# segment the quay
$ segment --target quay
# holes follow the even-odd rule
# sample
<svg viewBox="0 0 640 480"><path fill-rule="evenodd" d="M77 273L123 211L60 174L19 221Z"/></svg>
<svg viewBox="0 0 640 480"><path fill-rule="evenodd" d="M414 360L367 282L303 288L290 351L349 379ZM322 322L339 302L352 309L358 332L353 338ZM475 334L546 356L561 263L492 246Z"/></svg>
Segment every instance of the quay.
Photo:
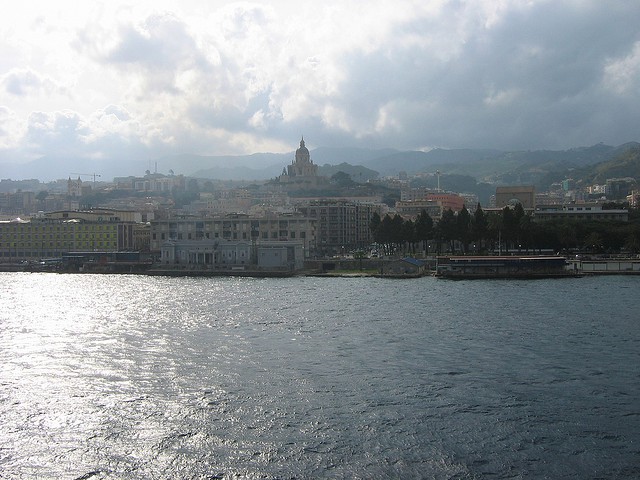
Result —
<svg viewBox="0 0 640 480"><path fill-rule="evenodd" d="M60 259L48 259L38 262L0 263L0 272L35 272L118 274L136 274L153 276L212 277L230 276L268 278L279 278L297 276L402 278L408 279L429 276L446 279L529 279L578 277L596 275L640 275L640 258L634 257L605 258L601 257L529 256L441 256L418 259L410 257L397 258L345 259L330 259L308 260L295 268L286 266L261 267L257 265L227 265L223 266L173 265L154 263L148 258L138 257L132 252L122 252L118 254L84 256L76 254L67 255Z"/></svg>

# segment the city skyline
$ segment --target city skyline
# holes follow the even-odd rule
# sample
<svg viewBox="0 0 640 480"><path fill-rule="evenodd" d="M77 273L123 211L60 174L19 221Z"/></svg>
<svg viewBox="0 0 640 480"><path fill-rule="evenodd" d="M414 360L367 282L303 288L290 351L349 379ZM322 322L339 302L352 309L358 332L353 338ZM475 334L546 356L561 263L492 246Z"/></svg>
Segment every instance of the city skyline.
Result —
<svg viewBox="0 0 640 480"><path fill-rule="evenodd" d="M42 157L86 159L85 172L94 172L101 161L120 165L124 173L144 171L150 159L177 154L240 155L262 152L289 152L303 133L312 143L307 146L344 146L417 150L435 148L561 149L603 143L617 145L636 139L639 101L640 41L635 23L640 7L632 3L514 1L502 2L374 2L364 9L354 2L273 2L269 5L220 1L211 3L162 1L75 4L65 2L25 2L4 13L0 49L0 171L16 171L16 166Z"/></svg>

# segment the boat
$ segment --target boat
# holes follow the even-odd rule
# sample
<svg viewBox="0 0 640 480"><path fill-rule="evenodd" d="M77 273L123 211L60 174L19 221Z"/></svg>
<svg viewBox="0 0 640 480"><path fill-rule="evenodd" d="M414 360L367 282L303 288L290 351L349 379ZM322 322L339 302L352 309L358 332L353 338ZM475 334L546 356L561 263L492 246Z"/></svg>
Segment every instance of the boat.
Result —
<svg viewBox="0 0 640 480"><path fill-rule="evenodd" d="M580 271L568 268L568 264L565 258L561 256L443 256L437 258L435 277L450 279L529 279L574 277L583 276Z"/></svg>

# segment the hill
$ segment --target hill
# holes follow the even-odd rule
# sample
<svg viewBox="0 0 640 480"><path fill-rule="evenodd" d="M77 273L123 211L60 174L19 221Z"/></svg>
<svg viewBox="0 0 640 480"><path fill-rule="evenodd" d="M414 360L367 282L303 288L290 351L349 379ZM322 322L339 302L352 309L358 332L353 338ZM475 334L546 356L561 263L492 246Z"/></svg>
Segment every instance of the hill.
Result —
<svg viewBox="0 0 640 480"><path fill-rule="evenodd" d="M635 143L633 144L626 144L625 148L610 160L596 165L589 169L586 173L580 180L593 184L603 183L610 178L632 177L637 180L640 179L640 144Z"/></svg>
<svg viewBox="0 0 640 480"><path fill-rule="evenodd" d="M576 168L568 167L565 165L558 165L558 169L552 169L549 171L536 182L536 187L542 190L548 189L551 184L559 182L567 178L571 178L580 184L588 185L593 184L604 184L608 178L632 177L640 181L640 144L636 142L630 142L616 147L612 147L608 150L604 160L597 163Z"/></svg>
<svg viewBox="0 0 640 480"><path fill-rule="evenodd" d="M347 172L355 181L362 182L379 176L397 176L401 171L410 174L440 172L444 175L473 176L479 183L500 184L533 184L543 191L551 184L569 177L590 182L618 176L638 176L632 159L624 157L607 164L619 155L639 147L639 143L631 142L617 147L601 144L564 150L503 151L483 149L435 149L428 151L400 151L392 149L380 149L321 147L311 151L311 159L317 164L322 175L331 176L339 171ZM49 156L39 158L27 164L15 165L3 165L3 178L38 178L42 180L74 176L81 171L87 179L94 171L104 182L115 176L142 175L147 170L163 173L173 172L191 177L222 180L259 181L275 178L291 163L295 155L294 151L286 153L260 153L236 156L171 155L149 160L96 159Z"/></svg>
<svg viewBox="0 0 640 480"><path fill-rule="evenodd" d="M352 180L358 183L364 183L370 180L374 180L379 176L377 171L358 165L354 165L344 162L337 165L326 164L319 167L318 172L321 176L331 177L337 173L342 172L348 174Z"/></svg>

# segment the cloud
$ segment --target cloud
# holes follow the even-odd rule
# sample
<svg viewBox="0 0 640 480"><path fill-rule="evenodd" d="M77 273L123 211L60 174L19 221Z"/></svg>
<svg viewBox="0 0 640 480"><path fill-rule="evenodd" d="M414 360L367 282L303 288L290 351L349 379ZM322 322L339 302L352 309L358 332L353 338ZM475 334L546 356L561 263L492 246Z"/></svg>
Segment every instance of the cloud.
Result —
<svg viewBox="0 0 640 480"><path fill-rule="evenodd" d="M19 97L23 97L29 95L39 95L56 93L62 90L53 80L30 69L13 69L0 78L0 83L7 93Z"/></svg>
<svg viewBox="0 0 640 480"><path fill-rule="evenodd" d="M640 40L633 45L631 52L623 57L609 60L605 66L604 71L604 86L617 94L623 96L637 96L640 91Z"/></svg>
<svg viewBox="0 0 640 480"><path fill-rule="evenodd" d="M84 139L89 132L87 126L81 117L76 112L69 111L51 113L41 112L35 112L31 114L28 120L26 137L25 138L27 145L34 151L54 151L62 153L74 152L78 147L83 148L85 143Z"/></svg>
<svg viewBox="0 0 640 480"><path fill-rule="evenodd" d="M0 116L0 158L60 151L82 155L128 159L180 153L225 154L293 150L302 133L310 146L349 145L411 149L424 147L566 148L603 142L615 144L638 139L636 128L640 106L640 40L636 24L640 9L636 2L518 0L461 2L449 0L391 2L375 0L364 6L355 0L316 2L279 1L267 4L219 1L213 3L160 1L154 2L118 2L68 9L66 2L46 4L36 18L24 10L0 36L0 61L0 84L6 94L0 103L11 115Z"/></svg>

